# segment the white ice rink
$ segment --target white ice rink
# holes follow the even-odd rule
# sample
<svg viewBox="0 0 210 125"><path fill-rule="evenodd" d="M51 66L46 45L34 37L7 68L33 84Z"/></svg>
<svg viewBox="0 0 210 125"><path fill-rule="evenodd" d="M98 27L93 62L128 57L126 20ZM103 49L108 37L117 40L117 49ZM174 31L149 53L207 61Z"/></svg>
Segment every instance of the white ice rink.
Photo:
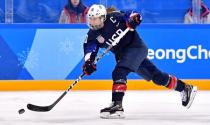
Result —
<svg viewBox="0 0 210 125"><path fill-rule="evenodd" d="M34 112L30 111L26 109L26 104L29 103L41 105L48 105L50 104L61 95L63 91L56 92L54 91L47 92L45 91L36 91L34 92L0 92L0 125L210 125L210 91L199 91L196 96L192 107L188 110L181 106L180 94L176 92L172 91L127 91L124 100L124 106L126 118L124 119L111 119L99 119L99 113L100 109L105 107L109 105L111 97L111 91L71 91L50 111L46 113ZM25 114L19 115L17 111L21 108L25 108L26 110Z"/></svg>

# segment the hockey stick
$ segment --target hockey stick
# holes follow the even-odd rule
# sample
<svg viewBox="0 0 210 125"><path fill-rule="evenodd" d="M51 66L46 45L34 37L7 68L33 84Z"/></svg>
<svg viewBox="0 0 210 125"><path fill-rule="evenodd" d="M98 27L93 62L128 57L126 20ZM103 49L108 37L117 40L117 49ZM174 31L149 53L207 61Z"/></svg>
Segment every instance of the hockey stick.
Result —
<svg viewBox="0 0 210 125"><path fill-rule="evenodd" d="M27 108L32 111L42 112L46 112L51 110L66 94L85 76L85 75L83 72L69 87L57 100L50 105L46 106L39 106L31 104L27 104ZM110 50L113 46L117 45L122 37L126 35L125 34L129 31L129 28L128 28L120 34L114 41L115 42L111 42L113 43L109 45L104 52L95 59L94 64L95 64Z"/></svg>

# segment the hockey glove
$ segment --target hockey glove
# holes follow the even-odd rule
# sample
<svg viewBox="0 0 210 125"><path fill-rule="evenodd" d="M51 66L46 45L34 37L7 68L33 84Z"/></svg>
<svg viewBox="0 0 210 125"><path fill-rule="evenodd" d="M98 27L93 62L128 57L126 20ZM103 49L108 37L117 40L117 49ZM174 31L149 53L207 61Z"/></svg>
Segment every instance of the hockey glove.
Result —
<svg viewBox="0 0 210 125"><path fill-rule="evenodd" d="M96 72L96 65L92 63L94 62L89 60L88 60L84 63L83 68L83 72L87 75L91 75L95 70Z"/></svg>
<svg viewBox="0 0 210 125"><path fill-rule="evenodd" d="M131 14L131 15L127 22L127 27L132 28L130 29L135 29L139 24L140 26L140 24L142 20L142 16L141 15L137 13L135 13Z"/></svg>

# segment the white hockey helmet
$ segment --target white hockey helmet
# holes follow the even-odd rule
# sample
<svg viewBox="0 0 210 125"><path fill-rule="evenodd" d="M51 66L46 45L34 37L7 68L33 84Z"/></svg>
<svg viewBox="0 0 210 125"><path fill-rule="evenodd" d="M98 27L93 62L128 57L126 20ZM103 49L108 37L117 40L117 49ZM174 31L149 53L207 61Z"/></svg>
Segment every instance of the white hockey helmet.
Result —
<svg viewBox="0 0 210 125"><path fill-rule="evenodd" d="M95 4L91 6L88 11L87 16L87 22L89 27L94 30L97 30L103 27L104 23L104 22L106 19L107 12L105 7L103 5L97 4ZM92 22L90 21L94 18L95 20L95 18L99 18L100 20L100 22Z"/></svg>

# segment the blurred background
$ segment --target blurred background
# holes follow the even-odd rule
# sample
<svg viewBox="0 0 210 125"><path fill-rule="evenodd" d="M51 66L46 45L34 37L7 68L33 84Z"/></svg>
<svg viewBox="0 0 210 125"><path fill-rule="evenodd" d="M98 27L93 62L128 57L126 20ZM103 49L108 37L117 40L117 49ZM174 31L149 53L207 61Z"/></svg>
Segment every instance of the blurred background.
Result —
<svg viewBox="0 0 210 125"><path fill-rule="evenodd" d="M115 6L118 10L134 10L139 11L143 15L144 19L143 23L183 23L185 14L188 12L189 8L193 7L193 10L198 10L195 8L200 8L199 4L195 4L195 6L193 6L193 2L195 3L199 3L198 0L175 0L171 1L161 0L111 0L81 0L81 1L85 6L89 7L93 4L101 3L107 7ZM13 0L1 0L0 3L0 23L58 23L60 15L64 7L68 2L68 0ZM203 0L203 1L207 7L210 7L210 1L208 0Z"/></svg>

